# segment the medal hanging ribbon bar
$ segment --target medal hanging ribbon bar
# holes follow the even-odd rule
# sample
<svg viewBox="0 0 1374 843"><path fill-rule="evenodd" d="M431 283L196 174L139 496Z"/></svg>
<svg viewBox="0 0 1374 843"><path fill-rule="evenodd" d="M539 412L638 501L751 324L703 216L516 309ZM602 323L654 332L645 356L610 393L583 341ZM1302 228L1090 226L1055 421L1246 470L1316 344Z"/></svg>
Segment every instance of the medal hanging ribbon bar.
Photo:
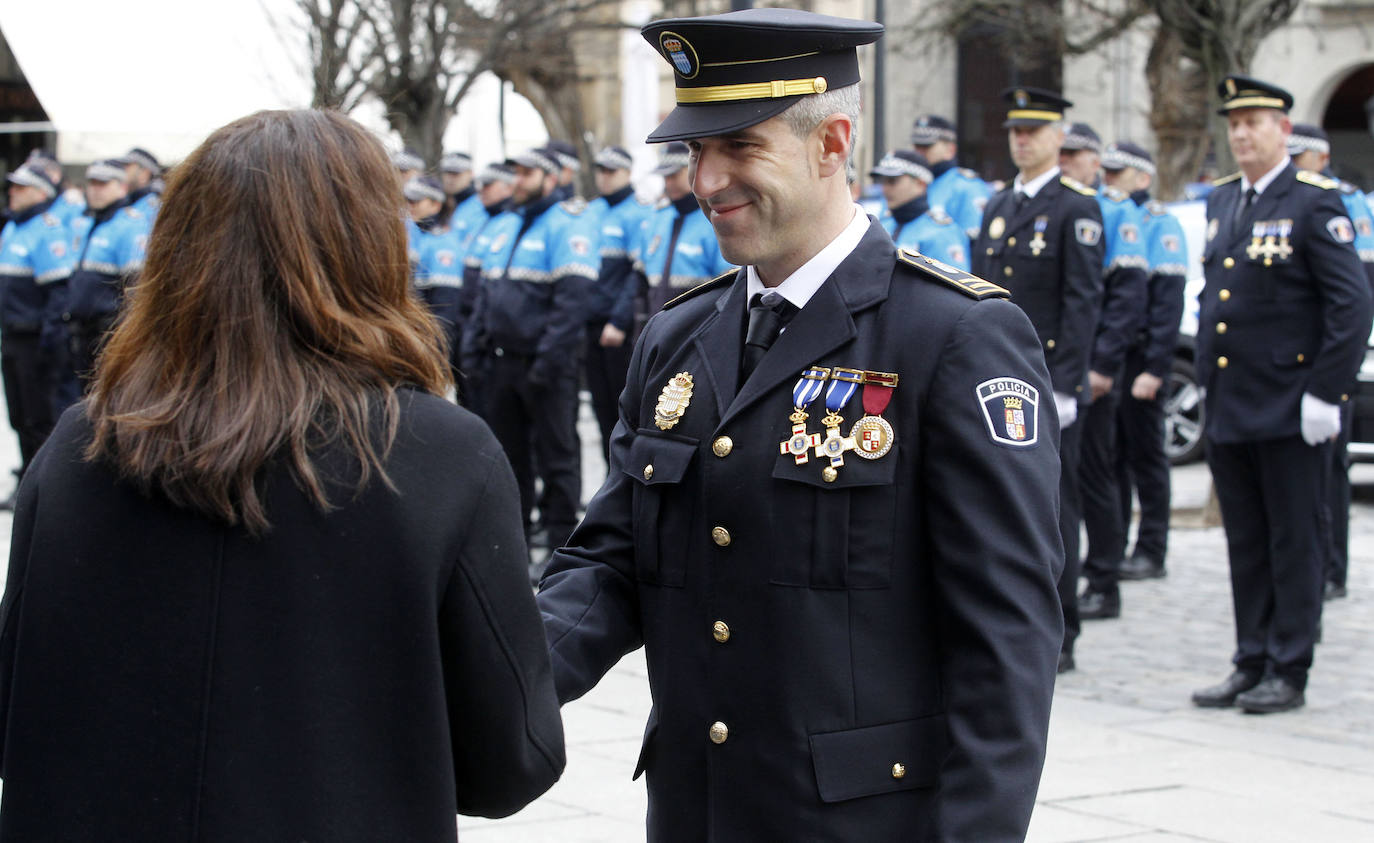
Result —
<svg viewBox="0 0 1374 843"><path fill-rule="evenodd" d="M807 434L806 429L807 413L806 408L818 398L826 381L830 376L830 370L825 367L810 367L804 371L794 387L793 393L794 411L789 417L792 427L791 435L785 440L779 443L779 454L793 454L796 465L808 462L810 449L818 447L822 436L818 433Z"/></svg>
<svg viewBox="0 0 1374 843"><path fill-rule="evenodd" d="M898 380L898 374L866 371L864 377L863 405L866 415L855 424L850 433L855 454L863 459L872 460L880 458L890 452L895 436L893 428L881 415L888 406L894 393Z"/></svg>
<svg viewBox="0 0 1374 843"><path fill-rule="evenodd" d="M855 447L854 439L843 435L838 427L844 420L840 413L864 379L863 370L834 367L831 371L831 383L827 390L826 401L827 414L821 421L827 428L825 439L815 447L816 456L829 458L830 465L823 470L823 479L832 483L836 476L836 469L844 464L843 453Z"/></svg>
<svg viewBox="0 0 1374 843"><path fill-rule="evenodd" d="M889 404L898 381L898 375L893 373L869 372L865 371L863 382L865 387L862 400L863 406L866 414L874 416L880 416Z"/></svg>

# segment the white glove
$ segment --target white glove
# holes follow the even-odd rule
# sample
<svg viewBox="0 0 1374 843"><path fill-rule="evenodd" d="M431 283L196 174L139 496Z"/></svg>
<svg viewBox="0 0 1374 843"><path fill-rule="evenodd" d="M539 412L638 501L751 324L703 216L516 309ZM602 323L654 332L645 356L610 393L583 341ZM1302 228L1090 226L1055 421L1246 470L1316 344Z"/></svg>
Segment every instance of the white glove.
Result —
<svg viewBox="0 0 1374 843"><path fill-rule="evenodd" d="M1341 430L1340 407L1326 402L1308 393L1304 393L1301 400L1300 412L1302 437L1307 444L1314 446L1337 437Z"/></svg>
<svg viewBox="0 0 1374 843"><path fill-rule="evenodd" d="M1071 395L1055 391L1053 394L1061 430L1070 426L1076 421L1078 406L1076 398Z"/></svg>

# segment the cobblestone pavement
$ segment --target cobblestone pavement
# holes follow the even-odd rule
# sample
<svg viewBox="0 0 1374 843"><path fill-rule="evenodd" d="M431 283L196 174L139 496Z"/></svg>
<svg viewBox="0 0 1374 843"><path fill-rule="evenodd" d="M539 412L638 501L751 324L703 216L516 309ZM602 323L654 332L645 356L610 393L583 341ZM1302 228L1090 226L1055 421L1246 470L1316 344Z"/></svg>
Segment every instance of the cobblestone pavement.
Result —
<svg viewBox="0 0 1374 843"><path fill-rule="evenodd" d="M1352 510L1349 597L1325 604L1324 635L1311 676L1305 709L1277 715L1247 716L1235 710L1201 710L1189 704L1190 691L1225 677L1234 641L1223 529L1195 526L1211 482L1204 465L1174 469L1176 526L1171 530L1167 579L1123 584L1123 616L1119 620L1087 622L1076 649L1078 670L1061 677L1056 693L1047 762L1028 839L1042 843L1069 841L1374 841L1374 663L1367 651L1374 638L1374 466L1356 466L1357 500ZM649 706L647 675L641 653L628 655L590 694L564 708L569 760L564 777L549 793L513 817L500 820L459 818L462 840L477 843L614 843L644 840L645 787L630 780ZM593 426L583 413L585 494L593 493L604 471ZM0 515L0 547L8 558L9 515ZM7 430L0 433L0 466L14 450Z"/></svg>

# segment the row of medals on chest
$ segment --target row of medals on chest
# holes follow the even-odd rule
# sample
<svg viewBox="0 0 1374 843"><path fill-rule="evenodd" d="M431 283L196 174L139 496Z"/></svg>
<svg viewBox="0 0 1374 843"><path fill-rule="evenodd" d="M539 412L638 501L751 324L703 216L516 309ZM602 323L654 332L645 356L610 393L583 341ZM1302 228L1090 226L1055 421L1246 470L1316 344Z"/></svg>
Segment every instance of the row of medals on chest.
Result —
<svg viewBox="0 0 1374 843"><path fill-rule="evenodd" d="M889 403L899 379L897 374L839 367L812 366L803 371L793 391L793 410L789 417L792 428L791 436L779 443L779 454L792 454L797 465L806 464L812 455L827 462L821 473L825 482L835 482L847 451L865 460L878 460L890 452L895 440L894 428L880 415ZM672 429L681 418L692 396L693 378L687 371L674 376L663 389L655 410L655 423L662 430ZM846 437L840 430L844 420L841 412L861 385L864 389L862 402L866 414L855 423ZM808 409L824 393L827 413L821 420L826 429L825 434L807 431Z"/></svg>
<svg viewBox="0 0 1374 843"><path fill-rule="evenodd" d="M1246 248L1246 256L1253 261L1262 259L1265 266L1271 266L1274 259L1286 260L1293 254L1294 249L1289 241L1294 225L1293 219L1256 221L1252 227L1250 244ZM1207 238L1210 242L1215 237L1219 229L1219 219L1214 217L1209 223Z"/></svg>
<svg viewBox="0 0 1374 843"><path fill-rule="evenodd" d="M1045 235L1048 226L1049 218L1048 214L1035 217L1033 235L1028 245L1034 256L1038 257L1047 246ZM999 215L991 221L988 227L988 235L990 239L996 240L1001 238L1006 229L1006 220ZM1015 245L1013 241L1010 245Z"/></svg>

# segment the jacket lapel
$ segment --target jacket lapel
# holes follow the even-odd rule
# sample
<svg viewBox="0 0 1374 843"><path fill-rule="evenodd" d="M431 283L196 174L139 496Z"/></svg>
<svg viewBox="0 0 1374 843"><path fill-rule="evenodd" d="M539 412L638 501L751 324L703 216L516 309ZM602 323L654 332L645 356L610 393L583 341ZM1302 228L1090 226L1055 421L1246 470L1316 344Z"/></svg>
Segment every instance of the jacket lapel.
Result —
<svg viewBox="0 0 1374 843"><path fill-rule="evenodd" d="M692 340L700 357L705 363L717 406L717 416L723 416L733 400L738 389L738 379L741 362L746 306L746 271L740 269L733 284L718 297L714 314L693 334Z"/></svg>
<svg viewBox="0 0 1374 843"><path fill-rule="evenodd" d="M758 366L739 390L722 416L722 426L783 383L794 381L806 367L853 339L858 334L851 314L885 300L895 264L895 248L884 230L876 222L870 221L870 226L857 248L838 266L763 356ZM733 360L736 380L741 352L743 315L743 292L741 288L734 334Z"/></svg>

